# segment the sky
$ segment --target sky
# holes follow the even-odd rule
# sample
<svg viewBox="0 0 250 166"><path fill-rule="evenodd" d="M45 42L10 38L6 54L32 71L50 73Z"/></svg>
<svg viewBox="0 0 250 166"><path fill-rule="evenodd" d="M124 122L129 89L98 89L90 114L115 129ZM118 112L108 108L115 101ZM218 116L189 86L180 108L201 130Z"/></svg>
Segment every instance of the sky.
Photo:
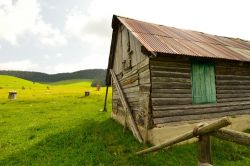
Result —
<svg viewBox="0 0 250 166"><path fill-rule="evenodd" d="M139 0L41 0L0 0L0 70L12 70L35 71L43 72L53 74L53 73L70 72L86 69L103 68L107 67L112 32L111 23L113 14L168 26L199 31L216 35L232 37L250 40L250 24L249 20L250 12L249 8L250 1L246 0L155 0L153 1Z"/></svg>

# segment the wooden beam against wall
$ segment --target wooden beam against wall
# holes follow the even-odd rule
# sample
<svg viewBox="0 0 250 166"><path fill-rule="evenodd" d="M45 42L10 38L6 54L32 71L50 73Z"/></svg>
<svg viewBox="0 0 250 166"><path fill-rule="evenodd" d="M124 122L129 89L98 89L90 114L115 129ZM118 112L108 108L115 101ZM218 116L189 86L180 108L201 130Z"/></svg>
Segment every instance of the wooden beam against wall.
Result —
<svg viewBox="0 0 250 166"><path fill-rule="evenodd" d="M113 70L111 68L110 71L113 81L115 85L121 101L126 114L127 114L128 119L127 120L128 123L131 128L133 135L137 138L140 143L144 142L143 141L140 133L136 124L132 115L131 110L129 106L123 91L122 88L121 88L116 76Z"/></svg>

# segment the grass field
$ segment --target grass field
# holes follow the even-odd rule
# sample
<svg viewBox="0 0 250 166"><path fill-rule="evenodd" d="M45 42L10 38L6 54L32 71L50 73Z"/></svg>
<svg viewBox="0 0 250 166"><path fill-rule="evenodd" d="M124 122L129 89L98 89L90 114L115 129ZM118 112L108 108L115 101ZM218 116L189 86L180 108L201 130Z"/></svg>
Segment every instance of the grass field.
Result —
<svg viewBox="0 0 250 166"><path fill-rule="evenodd" d="M54 83L54 85L34 83L13 77L5 76L0 76L0 165L144 165L174 165L192 166L197 164L196 157L196 144L191 144L178 146L155 153L142 156L133 155L136 151L141 150L149 146L140 144L135 140L130 131L122 132L123 127L118 124L110 118L111 104L111 96L109 93L108 104L108 113L100 112L103 106L104 94L105 90L98 91L90 87L90 80L77 80ZM212 146L214 165L223 166L242 166L250 165L250 148L223 141L212 139ZM6 98L9 90L16 90L18 95L16 100L10 101ZM84 97L84 90L89 90L92 94L88 97Z"/></svg>

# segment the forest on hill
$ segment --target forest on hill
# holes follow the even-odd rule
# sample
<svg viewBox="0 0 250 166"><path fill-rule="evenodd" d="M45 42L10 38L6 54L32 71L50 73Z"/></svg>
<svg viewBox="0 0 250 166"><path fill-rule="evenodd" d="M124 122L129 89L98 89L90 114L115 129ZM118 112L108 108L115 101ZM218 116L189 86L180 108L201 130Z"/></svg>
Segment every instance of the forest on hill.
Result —
<svg viewBox="0 0 250 166"><path fill-rule="evenodd" d="M35 82L54 82L66 80L79 79L90 79L95 80L92 82L96 82L99 84L104 84L104 82L106 74L106 70L104 69L88 69L86 70L82 70L70 73L66 73L50 74L43 73L39 72L25 71L20 71L2 70L0 71L0 75L6 75L13 76L24 79L29 80Z"/></svg>

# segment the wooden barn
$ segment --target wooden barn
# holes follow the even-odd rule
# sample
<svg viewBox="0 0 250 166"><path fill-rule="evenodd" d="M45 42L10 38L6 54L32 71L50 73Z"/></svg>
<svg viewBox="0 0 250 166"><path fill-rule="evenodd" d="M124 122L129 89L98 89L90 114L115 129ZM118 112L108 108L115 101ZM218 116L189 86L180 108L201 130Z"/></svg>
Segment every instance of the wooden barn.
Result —
<svg viewBox="0 0 250 166"><path fill-rule="evenodd" d="M108 71L106 79L107 85L112 85L112 117L120 123L129 127L133 132L139 141L148 141L154 144L157 144L168 138L190 129L196 124L203 120L213 120L220 117L229 116L232 120L234 124L229 127L239 130L243 130L250 127L250 41L246 41L241 39L217 36L189 30L179 29L145 22L113 15L112 24L113 32L109 58Z"/></svg>

